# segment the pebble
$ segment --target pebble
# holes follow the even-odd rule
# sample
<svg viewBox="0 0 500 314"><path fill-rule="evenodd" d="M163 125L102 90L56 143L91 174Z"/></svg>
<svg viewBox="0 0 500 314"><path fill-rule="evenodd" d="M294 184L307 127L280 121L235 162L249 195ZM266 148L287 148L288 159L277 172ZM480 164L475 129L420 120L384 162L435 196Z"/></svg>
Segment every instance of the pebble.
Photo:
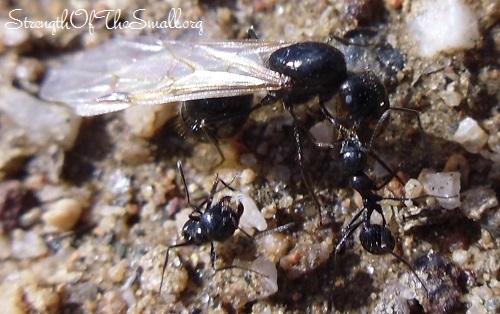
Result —
<svg viewBox="0 0 500 314"><path fill-rule="evenodd" d="M9 258L11 252L9 240L5 234L1 233L0 234L0 261Z"/></svg>
<svg viewBox="0 0 500 314"><path fill-rule="evenodd" d="M70 109L44 101L34 97L23 91L7 86L2 86L0 89L1 98L0 99L0 110L4 112L17 126L27 130L26 134L30 140L31 143L39 147L43 147L50 143L55 142L68 151L74 144L78 134L81 121L81 117L76 116Z"/></svg>
<svg viewBox="0 0 500 314"><path fill-rule="evenodd" d="M471 169L470 165L467 159L463 155L459 154L452 154L447 161L443 168L443 172L447 172L456 171L460 172L460 179L462 188L467 188L469 181L469 177Z"/></svg>
<svg viewBox="0 0 500 314"><path fill-rule="evenodd" d="M423 187L421 183L417 180L412 178L413 179L408 180L404 187L405 193L405 197L409 199L413 199L419 197L422 193L423 191Z"/></svg>
<svg viewBox="0 0 500 314"><path fill-rule="evenodd" d="M147 106L132 106L126 109L124 115L125 122L127 123L130 128L131 133L142 138L152 138L158 130L169 120L177 115L178 109L176 105L172 104L161 104L163 105Z"/></svg>
<svg viewBox="0 0 500 314"><path fill-rule="evenodd" d="M19 226L23 228L23 229L27 229L38 223L42 214L42 209L39 207L34 207L29 210L21 215L19 218Z"/></svg>
<svg viewBox="0 0 500 314"><path fill-rule="evenodd" d="M392 9L397 9L401 8L402 4L403 4L403 0L385 0L386 6Z"/></svg>
<svg viewBox="0 0 500 314"><path fill-rule="evenodd" d="M29 33L26 27L19 27L16 21L10 19L6 19L2 18L0 21L0 25L3 25L0 29L0 41L7 46L15 47L20 45L27 41L29 37Z"/></svg>
<svg viewBox="0 0 500 314"><path fill-rule="evenodd" d="M113 282L118 283L122 281L128 269L128 263L124 260L122 260L109 268L108 273L109 277Z"/></svg>
<svg viewBox="0 0 500 314"><path fill-rule="evenodd" d="M305 244L300 244L295 247L285 256L280 259L280 266L286 273L288 278L293 279L297 278L312 271L322 264L327 261L333 250L333 246L331 242L325 241L321 243Z"/></svg>
<svg viewBox="0 0 500 314"><path fill-rule="evenodd" d="M419 55L426 57L431 57L441 51L452 51L458 49L466 49L473 48L476 43L480 40L480 36L478 24L478 18L468 5L462 0L420 0L411 2L411 10L407 17L407 26L409 31L419 46Z"/></svg>
<svg viewBox="0 0 500 314"><path fill-rule="evenodd" d="M127 313L128 308L128 304L127 303L118 292L114 291L109 291L103 295L103 304L102 313L115 314L123 314Z"/></svg>
<svg viewBox="0 0 500 314"><path fill-rule="evenodd" d="M454 209L460 206L460 172L447 172L435 173L429 172L424 175L423 186L426 193L431 196L434 196L442 207L446 209Z"/></svg>
<svg viewBox="0 0 500 314"><path fill-rule="evenodd" d="M245 168L241 173L239 177L240 184L243 185L247 185L252 184L256 177L256 173L251 169L249 168Z"/></svg>
<svg viewBox="0 0 500 314"><path fill-rule="evenodd" d="M254 278L252 285L255 294L248 295L250 301L266 298L276 293L278 290L277 275L278 277L277 271L276 264L264 256L261 256L256 259L249 265L243 264L245 263L235 261L234 265L241 267L245 269L249 269L254 271L258 273Z"/></svg>
<svg viewBox="0 0 500 314"><path fill-rule="evenodd" d="M36 285L30 285L25 287L24 288L24 299L26 303L28 303L30 309L37 313L51 313L54 309L58 307L61 301L58 293L52 288L41 287Z"/></svg>
<svg viewBox="0 0 500 314"><path fill-rule="evenodd" d="M46 244L42 237L33 231L24 231L19 229L15 229L12 234L11 251L13 257L18 259L22 259L35 258L44 255L49 251Z"/></svg>
<svg viewBox="0 0 500 314"><path fill-rule="evenodd" d="M457 249L455 250L454 250L451 257L454 263L462 267L462 268L465 267L466 264L470 262L471 255L470 254L468 251L461 249Z"/></svg>
<svg viewBox="0 0 500 314"><path fill-rule="evenodd" d="M23 292L20 286L15 284L9 283L4 283L0 285L0 299L1 309L2 313L17 314L22 314L26 313L25 308Z"/></svg>
<svg viewBox="0 0 500 314"><path fill-rule="evenodd" d="M463 98L463 96L459 93L453 90L452 90L447 89L441 92L440 91L440 96L448 107L458 107L460 104Z"/></svg>
<svg viewBox="0 0 500 314"><path fill-rule="evenodd" d="M47 211L42 215L42 219L46 224L50 226L55 227L60 230L65 231L71 230L76 224L80 218L83 210L81 203L78 200L70 198L66 198L55 202L49 205Z"/></svg>
<svg viewBox="0 0 500 314"><path fill-rule="evenodd" d="M424 280L427 290L423 289L422 284L418 281L413 273L407 272L402 278L402 283L406 284L414 290L416 294L416 298L426 312L433 313L452 313L460 304L461 289L459 283L461 271L449 260L444 256L436 254L431 251L427 255L417 258L414 262L414 268L417 275Z"/></svg>
<svg viewBox="0 0 500 314"><path fill-rule="evenodd" d="M259 246L261 251L272 260L277 261L288 252L292 244L289 238L285 235L281 233L272 233L259 238Z"/></svg>
<svg viewBox="0 0 500 314"><path fill-rule="evenodd" d="M267 223L263 215L257 206L254 200L247 194L243 192L236 192L230 191L227 193L225 192L226 195L232 195L232 200L235 204L240 201L244 207L243 215L240 218L239 227L243 229L248 232L253 232L253 229L256 229L260 231L263 231L267 229Z"/></svg>
<svg viewBox="0 0 500 314"><path fill-rule="evenodd" d="M454 141L462 145L464 149L471 153L478 153L484 146L488 140L488 135L478 124L474 119L468 117L461 121L458 128L452 137Z"/></svg>
<svg viewBox="0 0 500 314"><path fill-rule="evenodd" d="M316 124L312 127L309 130L314 139L317 141L325 143L333 143L334 139L334 132L332 123L324 121L323 121Z"/></svg>
<svg viewBox="0 0 500 314"><path fill-rule="evenodd" d="M478 186L480 187L473 188L463 193L462 194L462 204L459 209L469 218L475 221L480 221L486 211L498 206L498 200L495 191L488 186Z"/></svg>

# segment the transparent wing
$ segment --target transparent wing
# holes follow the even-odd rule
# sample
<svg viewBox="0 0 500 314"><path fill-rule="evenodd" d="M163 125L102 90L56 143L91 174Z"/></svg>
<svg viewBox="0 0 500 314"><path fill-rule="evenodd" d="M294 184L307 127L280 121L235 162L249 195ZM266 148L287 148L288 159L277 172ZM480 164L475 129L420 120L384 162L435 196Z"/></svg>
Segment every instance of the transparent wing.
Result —
<svg viewBox="0 0 500 314"><path fill-rule="evenodd" d="M266 68L265 64L270 54L279 48L290 45L290 43L263 41L234 41L210 43L189 43L174 41L163 41L143 36L132 41L121 38L113 39L98 47L73 56L59 68L54 68L50 70L41 86L40 96L47 100L63 103L75 109L77 114L86 116L100 114L124 109L132 105L150 105L205 98L226 97L280 89L288 84L288 78Z"/></svg>

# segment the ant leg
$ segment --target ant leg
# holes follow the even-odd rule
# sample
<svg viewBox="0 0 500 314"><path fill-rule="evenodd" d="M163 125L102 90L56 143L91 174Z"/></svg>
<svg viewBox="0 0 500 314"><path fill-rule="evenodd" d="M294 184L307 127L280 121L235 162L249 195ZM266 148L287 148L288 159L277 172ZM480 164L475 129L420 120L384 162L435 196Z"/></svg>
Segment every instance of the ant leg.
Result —
<svg viewBox="0 0 500 314"><path fill-rule="evenodd" d="M366 208L364 206L362 209L358 211L350 222L342 231L343 234L341 239L337 245L335 251L335 260L337 254L342 248L344 244L351 235L359 226L362 223L368 219L369 213L367 213L365 219L357 221Z"/></svg>
<svg viewBox="0 0 500 314"><path fill-rule="evenodd" d="M352 234L363 222L363 220L359 221L358 221L350 226L346 231L344 231L341 239L337 245L335 249L334 256L334 263L336 263L336 258L339 252L343 247L348 238L352 235Z"/></svg>
<svg viewBox="0 0 500 314"><path fill-rule="evenodd" d="M422 279L418 275L411 264L405 259L402 257L391 251L389 253L406 266L408 267L408 268L422 285L426 292L427 296L429 296L429 292L425 284Z"/></svg>
<svg viewBox="0 0 500 314"><path fill-rule="evenodd" d="M282 98L282 96L275 92L269 92L261 101L259 105L258 105L253 108L258 107L259 108L265 106L271 105L275 103L280 99ZM255 109L252 109L252 110L253 111Z"/></svg>
<svg viewBox="0 0 500 314"><path fill-rule="evenodd" d="M248 29L247 34L248 39L253 40L257 40L259 39L257 35L253 26L253 25Z"/></svg>
<svg viewBox="0 0 500 314"><path fill-rule="evenodd" d="M210 254L210 260L212 268L213 269L215 270L215 258L216 260L215 248L213 242L210 242L211 247Z"/></svg>
<svg viewBox="0 0 500 314"><path fill-rule="evenodd" d="M391 179L395 177L400 183L404 185L405 183L403 179L391 168L374 152L369 147L366 151L370 157L371 157L377 161L386 171L390 173L391 176L389 180L388 178L385 183L375 190L378 190L390 182Z"/></svg>
<svg viewBox="0 0 500 314"><path fill-rule="evenodd" d="M365 207L364 207L358 211L349 223L343 230L344 233L352 227L352 225L356 223L356 222L364 211L365 209Z"/></svg>
<svg viewBox="0 0 500 314"><path fill-rule="evenodd" d="M293 112L293 111L290 107L289 111L291 114L294 121L294 125L293 127L296 146L298 160L302 176L305 183L307 189L314 202L319 214L320 224L322 226L322 219L321 215L322 207L312 189L309 176L305 170L304 165L302 150L302 145L300 136L299 127L296 122L297 118Z"/></svg>
<svg viewBox="0 0 500 314"><path fill-rule="evenodd" d="M225 186L223 187L226 188L234 192L235 191L236 191L235 189L230 186L234 181L236 179L237 175L235 175L231 180L229 183L227 183L221 179L220 178L218 179L219 183L220 183ZM220 190L218 191L216 192L218 192L222 191Z"/></svg>
<svg viewBox="0 0 500 314"><path fill-rule="evenodd" d="M407 108L388 108L382 115L379 119L375 128L372 134L372 136L369 143L368 148L369 150L373 146L374 138L376 137L380 130L384 121L390 116L391 111L398 111L412 114L416 116L419 129L419 130L424 141L427 141L426 138L424 130L422 126L422 125L420 117L420 112L416 110Z"/></svg>
<svg viewBox="0 0 500 314"><path fill-rule="evenodd" d="M212 188L209 194L206 199L205 204L206 202L206 209L209 209L211 206L214 196L215 195L217 191L217 187L220 181L220 180L217 173L216 176L216 178L212 186Z"/></svg>
<svg viewBox="0 0 500 314"><path fill-rule="evenodd" d="M164 279L164 273L166 269L168 262L169 255L169 251L174 248L179 247L190 245L192 243L184 242L182 243L181 243L174 245L168 247L167 250L165 257L164 263L162 269L162 273L159 291L158 294L162 293L161 292L162 287Z"/></svg>
<svg viewBox="0 0 500 314"><path fill-rule="evenodd" d="M254 239L258 239L262 237L273 233L277 233L285 231L295 226L295 222L291 222L284 225L279 226L275 228L263 231L255 235Z"/></svg>
<svg viewBox="0 0 500 314"><path fill-rule="evenodd" d="M348 131L344 125L328 111L323 102L320 102L319 105L320 108L325 117L341 132L342 132L344 136Z"/></svg>
<svg viewBox="0 0 500 314"><path fill-rule="evenodd" d="M182 180L186 195L188 202L189 205L193 207L197 207L192 205L189 192L187 186L183 169L182 164L180 160L178 160L177 163L177 167L181 175Z"/></svg>
<svg viewBox="0 0 500 314"><path fill-rule="evenodd" d="M202 129L205 135L208 139L211 144L215 146L218 152L218 153L221 158L220 162L215 165L212 169L212 170L218 167L223 164L226 159L220 147L218 139L209 133L211 132L207 132L206 128L202 126Z"/></svg>
<svg viewBox="0 0 500 314"><path fill-rule="evenodd" d="M255 240L254 237L253 237L241 228L239 226L238 228L239 230L250 239L253 241Z"/></svg>
<svg viewBox="0 0 500 314"><path fill-rule="evenodd" d="M261 275L267 278L270 278L267 275L252 269L244 267L237 265L228 265L230 266L225 266L221 268L215 269L213 270L217 272L231 269L239 269L250 272L255 273L259 275Z"/></svg>

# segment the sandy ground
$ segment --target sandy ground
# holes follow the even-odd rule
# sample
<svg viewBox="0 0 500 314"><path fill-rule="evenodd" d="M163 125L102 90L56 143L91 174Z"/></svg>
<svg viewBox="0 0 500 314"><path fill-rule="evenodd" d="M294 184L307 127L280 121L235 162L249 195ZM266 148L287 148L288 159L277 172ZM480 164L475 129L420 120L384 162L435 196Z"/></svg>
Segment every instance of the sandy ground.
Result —
<svg viewBox="0 0 500 314"><path fill-rule="evenodd" d="M183 20L203 21L203 29L174 29L111 30L98 23L90 35L88 27L52 30L32 28L13 32L3 31L0 44L0 101L15 110L0 109L0 226L0 313L326 313L386 313L498 313L500 309L499 235L500 215L497 197L500 187L500 134L498 50L500 46L499 5L495 0L468 1L478 18L481 40L471 49L438 54L432 58L421 58L405 22L411 14L411 1L366 1L188 1L111 1L88 4L81 1L19 1L0 4L2 24L9 21L8 13L15 8L33 20L54 20L65 9L83 8L87 11L119 7L124 21L137 9L145 9L142 16L150 20L166 20L171 8L181 8ZM420 110L425 137L421 136L413 117L396 113L375 142L376 154L405 178L417 178L424 168L461 173L461 207L447 211L426 197L412 202L382 201L389 228L396 237L396 254L409 262L426 285L427 293L406 265L391 255L377 256L364 251L355 235L335 260L333 252L343 228L359 209L360 199L349 187L333 156L305 141L305 166L312 179L314 191L323 206L321 226L319 216L303 182L296 158L291 118L280 104L254 111L238 137L220 144L227 161L214 169L219 160L215 146L179 136L172 116L178 110L171 104L157 108L141 108L129 114L121 112L81 119L64 110L48 117L42 131L33 126L40 116L23 107L25 101L12 102L13 87L36 96L47 69L61 62L61 57L107 41L110 37L148 35L184 41L242 39L252 24L261 39L296 41L312 40L323 41L329 36L342 36L349 30L365 27L373 31L372 41L391 45L405 65L391 72L383 66L366 63L385 79L392 106ZM203 201L217 174L234 188L248 194L261 210L269 228L295 222L294 228L253 241L240 232L224 243L216 243L217 268L231 265L236 258L247 264L259 256L266 256L277 267L278 291L269 297L264 276L237 268L214 272L210 266L210 245L194 246L171 250L162 292L158 293L166 247L180 241L180 230L189 210L176 162L181 159L192 199ZM471 142L463 147L453 139L460 124L467 116L475 120L480 128L469 132ZM314 100L298 109L300 117L311 127L318 122ZM384 197L404 196L403 186L395 180L376 193ZM384 172L372 161L367 173L381 183ZM26 112L20 126L13 112Z"/></svg>

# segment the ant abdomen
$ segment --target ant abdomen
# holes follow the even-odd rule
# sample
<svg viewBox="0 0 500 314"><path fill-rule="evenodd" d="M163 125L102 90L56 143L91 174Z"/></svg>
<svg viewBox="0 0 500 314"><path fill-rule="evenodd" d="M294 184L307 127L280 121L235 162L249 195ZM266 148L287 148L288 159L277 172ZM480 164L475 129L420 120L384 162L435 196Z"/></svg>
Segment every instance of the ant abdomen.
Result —
<svg viewBox="0 0 500 314"><path fill-rule="evenodd" d="M222 139L230 138L238 133L250 115L253 102L253 95L243 95L243 96L203 99L187 101L182 102L179 114L178 122L180 133L201 142L213 142Z"/></svg>
<svg viewBox="0 0 500 314"><path fill-rule="evenodd" d="M394 250L396 242L394 237L388 228L377 224L370 224L367 226L362 228L359 237L362 247L367 251L372 254L379 255L383 255L391 252Z"/></svg>

